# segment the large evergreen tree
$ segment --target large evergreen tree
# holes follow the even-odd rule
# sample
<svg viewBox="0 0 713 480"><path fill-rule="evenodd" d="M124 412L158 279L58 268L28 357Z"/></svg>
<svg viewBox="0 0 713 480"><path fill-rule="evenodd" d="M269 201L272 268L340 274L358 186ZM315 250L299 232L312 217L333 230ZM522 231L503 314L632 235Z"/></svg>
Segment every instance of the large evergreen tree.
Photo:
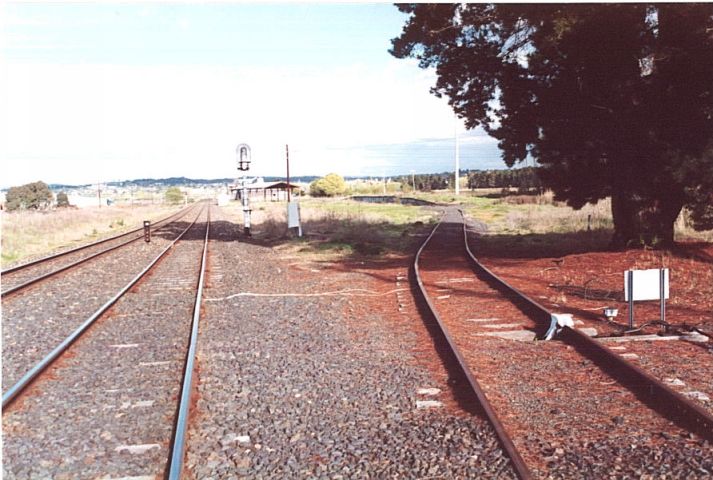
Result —
<svg viewBox="0 0 713 480"><path fill-rule="evenodd" d="M701 219L710 219L713 182L713 4L496 4L406 4L397 8L410 15L400 37L393 40L392 54L400 58L415 57L423 68L435 67L438 79L431 92L447 96L456 113L465 119L469 129L481 125L498 140L508 167L531 156L539 162L541 177L560 199L577 208L611 195L615 230L613 246L625 246L635 242L672 244L674 222L683 207L689 204Z"/></svg>

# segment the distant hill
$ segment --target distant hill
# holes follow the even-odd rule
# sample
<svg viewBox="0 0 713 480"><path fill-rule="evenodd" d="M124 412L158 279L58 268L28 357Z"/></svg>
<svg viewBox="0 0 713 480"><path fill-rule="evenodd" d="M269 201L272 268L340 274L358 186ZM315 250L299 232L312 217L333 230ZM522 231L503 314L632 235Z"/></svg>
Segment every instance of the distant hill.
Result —
<svg viewBox="0 0 713 480"><path fill-rule="evenodd" d="M169 177L160 179L148 178L105 182L101 183L106 186L123 188L130 187L165 187L176 186L183 187L233 184L236 177L231 177L211 179L195 179L184 177ZM74 185L53 183L48 185L51 190L55 192L66 190L81 189L95 187L97 184L80 184ZM453 175L453 171L444 171L440 173L414 173L415 177L441 178L447 181ZM460 170L461 176L469 176L474 173L491 172L498 172L512 170L518 170L518 168L505 170L498 169L490 170L477 170L464 168ZM317 175L290 177L291 182L300 183L309 183L321 177ZM386 175L393 180L409 183L414 179L411 174ZM361 176L344 176L345 180L370 180L383 178L378 175L365 175ZM284 181L286 177L267 176L262 178L267 182L275 182ZM2 188L1 191L7 191L7 188Z"/></svg>
<svg viewBox="0 0 713 480"><path fill-rule="evenodd" d="M182 186L195 186L231 184L235 182L235 177L229 178L205 179L195 179L184 177L155 178L148 178L118 181L102 182L106 186L126 188L127 187L159 187ZM54 191L75 189L80 188L87 188L92 186L92 184L77 185L57 184L49 184L50 189ZM318 176L304 176L300 177L291 177L292 182L308 183L318 178ZM284 181L285 177L263 177L266 182L273 182Z"/></svg>
<svg viewBox="0 0 713 480"><path fill-rule="evenodd" d="M106 186L123 188L130 187L150 187L191 186L220 185L231 184L235 182L235 177L228 178L206 179L195 179L184 177L170 177L157 179L149 178L118 181L102 182ZM54 191L68 190L80 188L87 188L92 186L92 184L77 185L55 184L49 184L50 189ZM311 176L303 176L291 177L289 181L297 183L309 183L321 177L313 175ZM267 182L275 182L284 181L286 177L267 176L262 178ZM346 176L344 180L352 180L378 178L373 176Z"/></svg>

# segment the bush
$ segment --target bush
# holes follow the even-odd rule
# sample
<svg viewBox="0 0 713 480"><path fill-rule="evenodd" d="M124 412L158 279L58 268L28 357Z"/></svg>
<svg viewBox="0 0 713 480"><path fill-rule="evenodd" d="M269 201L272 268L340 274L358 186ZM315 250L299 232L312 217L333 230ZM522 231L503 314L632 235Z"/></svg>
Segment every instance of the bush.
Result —
<svg viewBox="0 0 713 480"><path fill-rule="evenodd" d="M69 207L70 205L67 194L65 192L61 192L57 194L57 200L56 198L57 203L57 207Z"/></svg>
<svg viewBox="0 0 713 480"><path fill-rule="evenodd" d="M339 174L331 173L315 181L310 184L310 195L314 197L331 197L344 194L346 192L347 188L345 181Z"/></svg>
<svg viewBox="0 0 713 480"><path fill-rule="evenodd" d="M6 194L6 206L8 211L20 209L42 209L46 208L51 204L53 197L48 185L43 182L40 181L27 184L17 187L11 187Z"/></svg>
<svg viewBox="0 0 713 480"><path fill-rule="evenodd" d="M179 187L169 187L166 191L164 197L166 203L174 205L182 202L185 195L181 191Z"/></svg>

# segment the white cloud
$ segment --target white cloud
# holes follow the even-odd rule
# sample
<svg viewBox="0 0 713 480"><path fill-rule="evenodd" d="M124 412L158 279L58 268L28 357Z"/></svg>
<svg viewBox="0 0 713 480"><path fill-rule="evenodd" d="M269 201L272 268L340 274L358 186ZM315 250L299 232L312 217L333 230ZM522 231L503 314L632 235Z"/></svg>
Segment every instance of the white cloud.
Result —
<svg viewBox="0 0 713 480"><path fill-rule="evenodd" d="M452 137L454 121L446 102L428 93L434 81L433 72L419 70L412 62L393 60L380 69L360 65L326 70L291 68L238 68L156 65L152 66L15 64L5 65L7 75L2 86L6 99L1 118L0 151L4 157L3 186L41 179L50 182L78 183L142 177L186 176L208 178L236 175L234 147L242 141L251 144L256 175L281 175L284 170L284 145L289 142L293 175L322 174L331 171L368 174L377 172L361 171L358 146L410 142L424 138Z"/></svg>

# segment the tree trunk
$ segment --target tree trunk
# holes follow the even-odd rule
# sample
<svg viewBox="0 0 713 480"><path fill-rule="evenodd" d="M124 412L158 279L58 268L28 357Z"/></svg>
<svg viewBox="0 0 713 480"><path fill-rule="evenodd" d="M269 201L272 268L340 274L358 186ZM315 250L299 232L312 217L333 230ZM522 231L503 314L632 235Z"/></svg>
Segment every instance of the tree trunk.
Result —
<svg viewBox="0 0 713 480"><path fill-rule="evenodd" d="M628 191L619 190L612 193L612 212L615 231L610 244L610 248L619 249L648 246L658 248L668 248L674 245L674 224L684 204L683 195L669 192L646 198Z"/></svg>

